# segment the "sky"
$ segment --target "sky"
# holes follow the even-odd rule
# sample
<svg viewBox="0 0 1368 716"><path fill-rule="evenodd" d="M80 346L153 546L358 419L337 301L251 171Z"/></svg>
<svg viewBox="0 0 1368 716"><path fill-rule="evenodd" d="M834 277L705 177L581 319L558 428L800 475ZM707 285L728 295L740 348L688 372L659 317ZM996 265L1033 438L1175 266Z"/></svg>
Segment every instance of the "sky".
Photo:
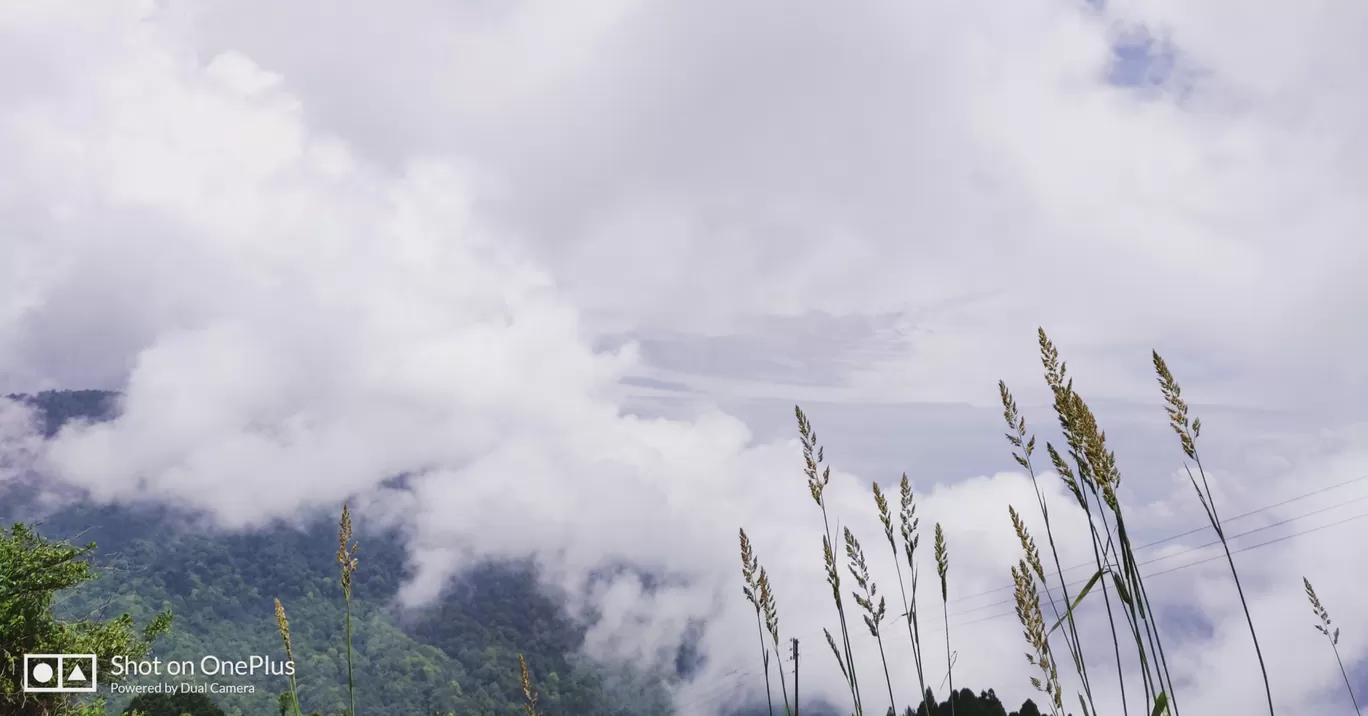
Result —
<svg viewBox="0 0 1368 716"><path fill-rule="evenodd" d="M1153 378L1150 349L1166 356L1203 422L1202 457L1234 546L1279 708L1292 714L1349 709L1329 647L1313 629L1300 578L1309 577L1345 632L1339 649L1368 693L1368 623L1352 605L1368 585L1356 544L1368 537L1368 433L1363 418L1368 191L1368 6L1339 0L1107 0L752 2L400 0L380 4L307 0L4 0L0 19L0 390L105 387L126 391L121 418L37 445L12 407L0 412L0 465L30 465L103 501L157 499L212 513L226 529L248 529L350 499L362 524L404 526L417 575L404 600L431 600L460 568L484 557L535 557L548 581L601 615L585 648L607 663L666 660L700 622L704 670L675 694L681 716L705 716L764 690L739 572L737 528L745 527L776 588L783 637L802 638L804 693L842 703L844 686L820 634L836 624L820 556L821 518L806 489L792 406L807 410L834 466L828 508L863 540L883 594L897 591L868 486L912 479L925 532L943 523L951 554L948 610L956 683L1019 701L1032 694L1007 571L1021 555L1006 514L1010 503L1042 534L1030 482L1010 459L996 386L1007 380L1040 440L1057 442L1035 343L1038 326L1054 338L1117 451L1129 524L1145 551L1183 709L1240 714L1263 709L1262 682L1234 587L1203 520ZM1066 567L1089 560L1086 526L1052 473L1040 474ZM1088 645L1104 671L1110 639L1098 606L1082 612ZM589 577L606 564L628 564L673 578L650 590L629 572L605 583ZM945 672L943 633L927 628L933 682ZM876 674L877 645L857 633L856 663ZM905 640L888 644L893 673L912 674ZM918 599L936 609L940 590L924 577ZM882 704L878 682L865 677L866 704ZM901 706L917 696L904 677L895 695ZM1116 705L1115 685L1102 685L1098 702Z"/></svg>

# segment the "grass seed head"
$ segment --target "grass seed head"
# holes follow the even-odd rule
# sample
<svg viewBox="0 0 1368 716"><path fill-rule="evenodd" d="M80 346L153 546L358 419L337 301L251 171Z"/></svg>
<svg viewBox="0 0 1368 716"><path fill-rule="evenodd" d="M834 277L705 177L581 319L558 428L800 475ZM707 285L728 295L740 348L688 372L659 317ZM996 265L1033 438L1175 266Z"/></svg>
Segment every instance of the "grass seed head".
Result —
<svg viewBox="0 0 1368 716"><path fill-rule="evenodd" d="M879 513L879 517L884 529L886 537L890 545L896 549L896 541L894 537L894 532L888 500L876 481L871 484L876 507Z"/></svg>
<svg viewBox="0 0 1368 716"><path fill-rule="evenodd" d="M827 576L827 580L832 589L834 598L839 605L840 602L840 575L837 567L835 555L833 548L827 536L823 535L823 545L824 559Z"/></svg>
<svg viewBox="0 0 1368 716"><path fill-rule="evenodd" d="M943 600L948 600L947 576L948 574L948 552L945 541L944 534L941 524L936 522L934 533L935 537L934 553L937 565L937 569L940 580Z"/></svg>
<svg viewBox="0 0 1368 716"><path fill-rule="evenodd" d="M1119 484L1120 477L1113 454L1105 448L1105 434L1100 431L1092 411L1074 390L1072 380L1067 378L1066 364L1060 362L1058 351L1042 329L1038 333L1046 381L1054 396L1053 405L1072 458L1078 469L1075 477L1079 483L1104 488L1107 484L1114 488ZM1051 456L1058 470L1060 461L1056 461L1056 455Z"/></svg>
<svg viewBox="0 0 1368 716"><path fill-rule="evenodd" d="M1058 670L1051 653L1044 619L1041 611L1039 594L1032 575L1033 567L1029 566L1026 560L1021 560L1011 570L1014 583L1014 592L1017 616L1023 628L1023 633L1032 650L1026 654L1027 660L1041 671L1042 677L1031 677L1032 685L1050 698L1054 713L1058 714L1062 709L1062 692L1058 679Z"/></svg>
<svg viewBox="0 0 1368 716"><path fill-rule="evenodd" d="M779 642L777 607L771 584L765 569L761 566L756 582L761 610L763 614L766 628L775 643Z"/></svg>
<svg viewBox="0 0 1368 716"><path fill-rule="evenodd" d="M1009 506L1009 513L1015 530L1025 554L1025 559L1037 577L1043 582L1046 580L1038 551L1033 539L1015 507Z"/></svg>
<svg viewBox="0 0 1368 716"><path fill-rule="evenodd" d="M284 607L278 598L274 600L275 616L279 634L282 638L287 658L288 661L293 661L292 643L288 621Z"/></svg>
<svg viewBox="0 0 1368 716"><path fill-rule="evenodd" d="M1078 481L1071 467L1053 444L1047 442L1046 447L1051 463L1071 494L1075 497L1080 506L1085 506L1085 499Z"/></svg>
<svg viewBox="0 0 1368 716"><path fill-rule="evenodd" d="M823 504L823 492L830 479L830 470L829 465L823 469L821 464L824 460L824 449L817 443L817 436L809 420L799 406L795 405L795 413L798 424L805 465L805 473L808 478L810 493L814 500L819 506Z"/></svg>
<svg viewBox="0 0 1368 716"><path fill-rule="evenodd" d="M823 631L825 638L837 661L843 675L848 683L850 682L850 674L846 667L840 651L837 646L833 637L828 629L824 628Z"/></svg>
<svg viewBox="0 0 1368 716"><path fill-rule="evenodd" d="M348 505L344 504L339 525L339 545L336 559L341 567L341 581L345 596L349 599L351 594L352 576L356 570L359 560L354 556L359 544L350 542L353 534L351 517Z"/></svg>
<svg viewBox="0 0 1368 716"><path fill-rule="evenodd" d="M844 537L848 562L848 568L860 591L852 591L852 595L858 606L865 612L864 620L872 636L879 637L879 627L883 620L886 612L886 604L884 598L878 598L877 605L874 598L878 597L876 584L871 580L865 555L860 544L850 529L844 528Z"/></svg>
<svg viewBox="0 0 1368 716"><path fill-rule="evenodd" d="M1156 351L1152 351L1152 360L1165 401L1171 427L1179 437L1184 453L1191 459L1196 460L1196 452L1195 441L1200 432L1200 419L1188 420L1189 407L1181 395L1181 388L1163 359Z"/></svg>
<svg viewBox="0 0 1368 716"><path fill-rule="evenodd" d="M744 530L740 528L739 533L741 564L742 563L741 571L743 576L743 592L748 602L752 604L758 611L761 607L757 595L757 578L756 573L759 566L758 559L755 555L750 541Z"/></svg>
<svg viewBox="0 0 1368 716"><path fill-rule="evenodd" d="M520 677L521 685L524 695L524 710L527 716L540 716L537 707L538 694L533 689L529 670L525 659L523 655L519 653L518 658L520 669Z"/></svg>
<svg viewBox="0 0 1368 716"><path fill-rule="evenodd" d="M1316 616L1321 623L1312 625L1330 640L1334 646L1338 644L1339 628L1332 628L1332 620L1327 610L1319 599L1311 583L1304 576L1303 580L1305 592Z"/></svg>
<svg viewBox="0 0 1368 716"><path fill-rule="evenodd" d="M1027 470L1031 469L1029 459L1034 450L1035 444L1034 435L1028 438L1025 418L1020 413L1017 405L1005 382L1000 380L999 385L1000 396L1004 409L1004 418L1011 432L1006 433L1006 437L1011 445L1022 452L1013 451L1013 456L1017 463Z"/></svg>
<svg viewBox="0 0 1368 716"><path fill-rule="evenodd" d="M905 473L901 477L900 490L900 528L904 549L904 554L915 575L915 551L919 544L919 536L918 531L919 519L916 515L916 507L909 479Z"/></svg>

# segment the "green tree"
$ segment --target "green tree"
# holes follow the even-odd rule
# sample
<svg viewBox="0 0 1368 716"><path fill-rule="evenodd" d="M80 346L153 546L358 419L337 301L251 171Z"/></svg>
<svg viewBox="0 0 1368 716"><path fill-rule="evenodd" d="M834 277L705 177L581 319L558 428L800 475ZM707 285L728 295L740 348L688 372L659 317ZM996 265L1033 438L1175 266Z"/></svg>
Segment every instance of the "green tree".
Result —
<svg viewBox="0 0 1368 716"><path fill-rule="evenodd" d="M8 716L86 716L105 713L102 698L83 698L77 694L23 692L23 655L37 653L92 653L98 655L98 670L107 672L111 659L118 654L138 659L147 654L154 639L169 629L171 613L162 611L139 633L128 613L107 621L90 617L60 621L52 612L57 592L73 588L99 576L86 559L96 546L92 543L84 547L46 540L30 527L20 522L0 534L0 712Z"/></svg>

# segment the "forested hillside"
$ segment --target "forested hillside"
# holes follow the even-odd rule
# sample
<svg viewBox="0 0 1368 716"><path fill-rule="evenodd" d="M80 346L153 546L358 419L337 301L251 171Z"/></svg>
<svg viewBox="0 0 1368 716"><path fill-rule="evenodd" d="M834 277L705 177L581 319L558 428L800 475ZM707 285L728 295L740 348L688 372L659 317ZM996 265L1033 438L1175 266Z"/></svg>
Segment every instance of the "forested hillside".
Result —
<svg viewBox="0 0 1368 716"><path fill-rule="evenodd" d="M303 530L283 525L249 534L216 534L186 523L183 516L162 506L101 506L79 503L45 514L35 512L22 480L8 488L0 502L0 523L37 520L39 534L48 539L97 542L94 560L101 576L57 600L54 609L62 619L110 618L126 612L142 625L168 607L175 617L170 632L155 642L153 653L162 658L196 660L207 654L236 658L254 654L282 655L272 601L279 598L288 610L303 711L341 714L347 707L344 614L337 573L337 524L323 517ZM554 597L545 593L526 564L484 564L464 574L434 606L416 613L398 614L392 600L405 578L403 548L396 535L362 535L364 561L353 582L353 635L358 713L392 715L446 713L500 716L524 713L518 654L525 655L539 691L539 706L547 716L649 716L671 712L664 683L675 674L601 674L577 655L585 629L567 616ZM110 393L73 390L23 398L41 409L49 436L70 418L105 418L114 403ZM279 713L278 695L289 687L284 676L255 679L256 693L213 697L226 714L237 716ZM1008 712L990 691L977 696L965 689L957 700L956 716L1007 716ZM815 699L803 711L813 716L827 716ZM110 704L112 712L128 706L127 696ZM1039 713L1029 701L1019 716Z"/></svg>

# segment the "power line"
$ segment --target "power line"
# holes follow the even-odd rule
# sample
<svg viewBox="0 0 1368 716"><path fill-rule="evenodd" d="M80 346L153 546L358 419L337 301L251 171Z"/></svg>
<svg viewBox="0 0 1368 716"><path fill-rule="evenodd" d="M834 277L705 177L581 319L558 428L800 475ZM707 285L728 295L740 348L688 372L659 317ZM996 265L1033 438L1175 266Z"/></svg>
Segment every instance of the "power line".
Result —
<svg viewBox="0 0 1368 716"><path fill-rule="evenodd" d="M729 679L731 684L722 684L688 701L688 705L713 702L729 695L731 689L739 680L763 674L761 670L736 668L714 677L718 680ZM1368 480L1368 475L1363 475L1244 512L1222 521L1222 525L1340 488ZM1232 556L1324 530L1368 517L1368 513L1361 513L1333 522L1246 546L1231 550ZM1229 536L1227 539L1236 539L1368 499L1368 494ZM1150 548L1207 530L1212 529L1208 524L1141 545L1136 551ZM1225 553L1144 575L1149 578L1187 569L1224 558ZM1141 562L1138 566L1143 566L1202 550L1221 543L1217 540L1212 542ZM1013 609L1007 611L956 624L955 626L966 626L1016 615ZM1013 588L1009 586L954 599L950 603L958 603ZM950 614L954 616L1009 603L1012 599ZM1053 576L1090 565L1084 563L1050 574ZM780 658L776 660L780 677L784 677L783 665L788 659ZM940 633L944 629L929 625L925 632ZM1088 580L1069 582L1069 586L1079 586ZM799 638L813 637L812 633Z"/></svg>
<svg viewBox="0 0 1368 716"><path fill-rule="evenodd" d="M1263 542L1231 550L1231 556L1267 546L1341 525L1368 517L1368 511L1347 517L1337 521L1307 529L1302 531L1276 537ZM1210 557L1174 567L1144 575L1143 578L1151 578L1187 569L1225 558L1225 554L1221 553ZM956 624L956 626L965 626L1008 616L1015 616L1015 610ZM1083 584L1087 580L1079 580L1070 584L1072 586ZM934 628L929 631L939 633Z"/></svg>
<svg viewBox="0 0 1368 716"><path fill-rule="evenodd" d="M1227 536L1227 540L1232 540L1283 525L1346 506L1361 501L1368 500L1368 494L1318 509L1293 517L1288 518L1232 535ZM1221 544L1220 538L1202 545L1190 547L1171 554L1163 555L1140 562L1136 566L1144 566L1177 557ZM958 616L1014 602L1014 597L952 613L951 616ZM1086 580L1078 580L1070 583L1066 586L1074 586L1086 582ZM1083 566L1095 567L1095 564ZM1056 571L1053 576L1060 576Z"/></svg>
<svg viewBox="0 0 1368 716"><path fill-rule="evenodd" d="M1368 480L1368 474L1291 497L1275 503L1256 508L1223 520L1223 526L1237 520L1258 514L1343 487ZM1137 552L1205 531L1212 530L1211 526L1207 524L1193 528L1184 532L1168 536L1133 548ZM1014 589L1013 585L1008 585L957 598L952 603L968 600ZM1085 562L1053 572L1047 573L1050 578L1058 577L1064 572L1096 566L1092 563ZM1361 497L1352 501L1365 499Z"/></svg>
<svg viewBox="0 0 1368 716"><path fill-rule="evenodd" d="M1368 511L1347 517L1336 521L1231 550L1232 556L1339 526L1368 517ZM706 692L700 697L687 701L687 705L709 704L729 695L737 680L730 684L723 684ZM1188 569L1225 558L1223 553L1142 576L1147 579ZM1015 609L990 615L969 621L956 623L955 627L963 627L1004 618L1016 616ZM738 680L763 673L756 669L744 670L737 668L723 674L719 678L733 677ZM922 632L934 634L942 633L944 628L929 624ZM1079 580L1070 586L1082 584L1087 580ZM780 674L783 673L781 658ZM1258 530L1250 530L1246 535Z"/></svg>

